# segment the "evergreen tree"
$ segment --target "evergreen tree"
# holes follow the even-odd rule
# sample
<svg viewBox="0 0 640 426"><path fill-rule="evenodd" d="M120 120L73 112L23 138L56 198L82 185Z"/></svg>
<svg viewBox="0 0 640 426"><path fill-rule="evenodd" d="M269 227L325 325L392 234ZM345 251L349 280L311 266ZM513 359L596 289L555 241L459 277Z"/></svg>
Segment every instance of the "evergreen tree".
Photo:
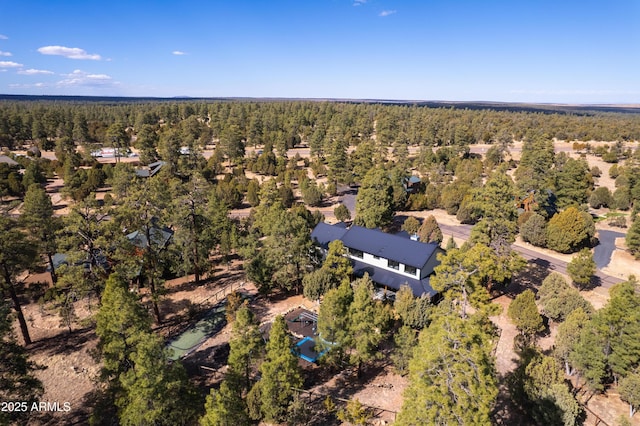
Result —
<svg viewBox="0 0 640 426"><path fill-rule="evenodd" d="M359 279L354 282L354 290L353 301L349 307L348 316L348 331L351 342L352 350L350 354L350 363L357 366L357 372L359 378L362 370L362 365L371 361L378 355L378 346L384 337L387 326L390 319L389 313L380 302L373 299L374 293L373 284L367 273L364 277Z"/></svg>
<svg viewBox="0 0 640 426"><path fill-rule="evenodd" d="M246 409L246 404L240 395L232 389L228 381L223 381L218 391L211 389L210 394L206 396L205 409L205 414L200 418L199 422L201 426L235 426L249 424L249 418Z"/></svg>
<svg viewBox="0 0 640 426"><path fill-rule="evenodd" d="M270 423L282 422L286 419L288 406L292 402L294 393L291 388L300 388L303 382L297 357L291 351L292 343L285 320L280 315L275 318L269 333L269 340L266 345L266 353L264 362L260 365L261 379L254 386L260 386L261 408L265 420Z"/></svg>
<svg viewBox="0 0 640 426"><path fill-rule="evenodd" d="M420 222L415 217L411 216L409 216L404 221L401 229L411 235L417 234L417 233L420 228Z"/></svg>
<svg viewBox="0 0 640 426"><path fill-rule="evenodd" d="M557 203L560 208L569 207L567 206L585 204L588 200L588 194L593 186L593 178L589 172L589 168L585 159L578 159L568 158L564 164L559 169L556 175L555 193L557 197Z"/></svg>
<svg viewBox="0 0 640 426"><path fill-rule="evenodd" d="M584 299L580 293L574 288L572 288L560 274L554 272L544 279L542 284L536 296L541 306L542 313L551 319L560 322L564 321L567 316L576 309L581 308L586 314L591 314L594 310L590 303Z"/></svg>
<svg viewBox="0 0 640 426"><path fill-rule="evenodd" d="M391 356L395 369L399 374L405 376L408 372L409 363L413 355L413 352L417 342L416 331L407 325L403 325L394 335L394 350Z"/></svg>
<svg viewBox="0 0 640 426"><path fill-rule="evenodd" d="M627 232L625 241L629 251L633 254L636 259L640 259L640 220L634 220L631 226Z"/></svg>
<svg viewBox="0 0 640 426"><path fill-rule="evenodd" d="M443 313L436 318L429 327L421 332L416 352L419 356L414 356L409 365L409 384L404 394L404 402L396 421L397 425L458 424L490 424L490 417L498 392L495 369L490 352L491 338L487 333L486 319L478 318L462 319L455 313Z"/></svg>
<svg viewBox="0 0 640 426"><path fill-rule="evenodd" d="M592 277L596 271L596 265L593 259L593 255L589 249L584 248L567 264L567 271L575 284L581 288L585 288L590 282Z"/></svg>
<svg viewBox="0 0 640 426"><path fill-rule="evenodd" d="M594 324L593 321L589 321L581 328L579 337L569 354L569 362L585 381L587 386L593 391L601 391L604 387L602 382L606 374L606 339Z"/></svg>
<svg viewBox="0 0 640 426"><path fill-rule="evenodd" d="M349 324L348 312L354 296L353 291L349 282L345 280L336 288L328 291L324 297L323 302L320 306L318 317L318 332L321 339L321 347L326 342L327 349L331 349L329 354L339 359L342 357L345 347L350 343Z"/></svg>
<svg viewBox="0 0 640 426"><path fill-rule="evenodd" d="M547 243L547 225L546 221L542 215L534 213L521 227L520 232L523 240L539 247L546 247Z"/></svg>
<svg viewBox="0 0 640 426"><path fill-rule="evenodd" d="M573 375L574 371L571 365L571 355L579 340L583 328L589 321L589 315L581 308L577 308L567 315L566 319L558 328L558 333L555 340L554 355L564 366L566 375Z"/></svg>
<svg viewBox="0 0 640 426"><path fill-rule="evenodd" d="M395 312L399 316L403 323L403 324L416 329L421 329L429 325L431 313L433 306L430 300L426 295L419 298L414 297L413 292L409 286L403 285L396 294L394 305Z"/></svg>
<svg viewBox="0 0 640 426"><path fill-rule="evenodd" d="M570 207L563 211L553 216L549 222L547 228L547 246L552 249L564 253L572 252L589 243L594 234L593 221L589 214L583 214L574 207Z"/></svg>
<svg viewBox="0 0 640 426"><path fill-rule="evenodd" d="M373 168L367 174L363 180L362 185L358 193L356 203L356 215L354 223L357 225L369 228L379 228L387 226L391 222L393 215L393 187L387 171L379 168Z"/></svg>
<svg viewBox="0 0 640 426"><path fill-rule="evenodd" d="M638 294L638 283L633 279L617 284L609 290L610 298L606 306L598 311L593 320L594 325L604 340L603 352L607 357L607 363L615 382L640 366L640 294Z"/></svg>
<svg viewBox="0 0 640 426"><path fill-rule="evenodd" d="M441 243L443 239L443 235L435 218L433 215L429 215L423 222L417 232L419 236L420 241L425 242L430 242Z"/></svg>
<svg viewBox="0 0 640 426"><path fill-rule="evenodd" d="M637 371L620 380L619 387L620 398L629 404L629 417L632 417L640 406L640 375Z"/></svg>
<svg viewBox="0 0 640 426"><path fill-rule="evenodd" d="M541 354L536 349L528 348L521 354L521 363L516 370L509 383L512 398L525 409L528 414L535 420L537 424L575 426L582 410L565 381L555 359Z"/></svg>
<svg viewBox="0 0 640 426"><path fill-rule="evenodd" d="M544 329L542 318L538 311L535 301L535 295L531 290L527 289L513 300L509 306L508 311L508 315L523 336L529 342L536 334Z"/></svg>
<svg viewBox="0 0 640 426"><path fill-rule="evenodd" d="M103 376L108 379L114 379L131 368L131 355L144 335L151 332L149 316L139 303L135 294L129 291L126 281L116 274L111 274L106 283L100 309L96 316L96 333L100 340L98 346L102 356L103 366Z"/></svg>
<svg viewBox="0 0 640 426"><path fill-rule="evenodd" d="M120 379L122 390L121 396L115 400L119 410L120 424L125 425L166 425L187 424L195 419L196 409L194 403L197 399L195 389L190 385L185 371L179 361L168 364L168 356L161 338L149 333L142 333L134 351L129 357L133 367L121 374Z"/></svg>
<svg viewBox="0 0 640 426"><path fill-rule="evenodd" d="M4 402L26 402L28 407L42 395L43 391L42 383L32 374L39 367L28 359L28 355L24 348L17 344L12 327L12 322L9 315L9 307L0 298L0 361L0 400ZM30 410L25 410L24 412L3 410L0 413L0 424L27 424Z"/></svg>
<svg viewBox="0 0 640 426"><path fill-rule="evenodd" d="M228 359L229 371L232 377L237 382L230 382L231 389L243 389L247 392L251 387L252 376L259 360L261 360L263 356L264 343L254 315L245 304L237 310L231 338L229 342L230 346L229 358Z"/></svg>
<svg viewBox="0 0 640 426"><path fill-rule="evenodd" d="M303 279L304 296L311 300L317 300L328 291L339 286L341 282L348 281L352 273L352 268L350 260L345 256L346 252L343 243L339 240L330 241L326 257L321 268L306 275Z"/></svg>
<svg viewBox="0 0 640 426"><path fill-rule="evenodd" d="M217 199L214 192L210 190L205 180L196 175L192 175L188 183L179 187L182 192L173 199L172 212L173 222L176 226L176 231L173 239L176 249L180 251L181 264L177 265L179 270L185 274L194 273L195 284L200 286L200 278L209 270L211 263L208 256L217 242L216 237L222 235L221 229L213 229L213 225L208 214L207 197L207 192L211 192L215 205L214 215L220 210L226 213L224 206L220 203L215 203Z"/></svg>
<svg viewBox="0 0 640 426"><path fill-rule="evenodd" d="M56 243L55 232L59 227L59 223L53 216L53 209L51 199L41 186L37 184L32 184L27 191L22 208L21 220L32 236L36 238L40 244L41 250L47 257L53 283L56 284L57 278L53 261L53 256L56 251Z"/></svg>
<svg viewBox="0 0 640 426"><path fill-rule="evenodd" d="M336 219L342 222L345 222L350 220L351 219L351 215L349 209L343 204L339 204L338 206L334 208L334 215Z"/></svg>
<svg viewBox="0 0 640 426"><path fill-rule="evenodd" d="M18 321L20 329L25 345L31 344L31 340L26 320L23 313L20 300L16 289L17 283L16 281L19 274L33 266L36 261L37 253L35 245L31 242L18 226L14 220L4 215L0 215L0 275L2 279L2 285L0 293L3 297L9 296L12 302Z"/></svg>

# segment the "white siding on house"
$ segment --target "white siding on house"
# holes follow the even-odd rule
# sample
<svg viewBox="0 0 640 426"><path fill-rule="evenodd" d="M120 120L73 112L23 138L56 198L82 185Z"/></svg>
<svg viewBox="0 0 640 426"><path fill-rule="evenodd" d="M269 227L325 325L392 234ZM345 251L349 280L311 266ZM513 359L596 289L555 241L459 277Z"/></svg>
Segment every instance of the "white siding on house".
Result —
<svg viewBox="0 0 640 426"><path fill-rule="evenodd" d="M409 274L404 271L404 264L400 263L399 269L390 268L388 265L388 260L382 257L375 259L373 255L365 252L362 258L356 257L349 254L348 255L349 258L383 269L405 276L416 279L419 279L421 273L421 269L417 269L416 275Z"/></svg>

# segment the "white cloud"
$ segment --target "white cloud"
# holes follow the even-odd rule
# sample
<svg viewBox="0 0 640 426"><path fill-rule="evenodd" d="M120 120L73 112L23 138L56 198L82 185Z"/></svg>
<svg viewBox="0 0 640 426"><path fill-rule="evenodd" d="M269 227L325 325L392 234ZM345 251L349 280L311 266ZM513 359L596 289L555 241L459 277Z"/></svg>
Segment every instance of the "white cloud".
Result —
<svg viewBox="0 0 640 426"><path fill-rule="evenodd" d="M380 18L381 17L385 17L396 13L398 12L395 10L383 10L383 11L379 13Z"/></svg>
<svg viewBox="0 0 640 426"><path fill-rule="evenodd" d="M25 70L20 70L19 69L18 74L25 75L45 75L55 74L51 71L45 70L31 69L27 69Z"/></svg>
<svg viewBox="0 0 640 426"><path fill-rule="evenodd" d="M85 50L78 48L72 48L60 46L45 46L37 49L41 54L48 55L55 55L62 56L66 57L70 59L93 60L100 60L101 56L98 54L88 54Z"/></svg>
<svg viewBox="0 0 640 426"><path fill-rule="evenodd" d="M353 6L360 6L366 3L368 1L366 0L354 0Z"/></svg>
<svg viewBox="0 0 640 426"><path fill-rule="evenodd" d="M40 82L39 83L29 84L9 84L8 86L12 88L28 89L29 88L37 88L48 87L48 85L44 83Z"/></svg>
<svg viewBox="0 0 640 426"><path fill-rule="evenodd" d="M171 52L173 53L171 54L180 56L184 55L187 55L187 53L182 51L176 50Z"/></svg>
<svg viewBox="0 0 640 426"><path fill-rule="evenodd" d="M15 62L9 61L0 61L0 68L16 68L21 67L24 65Z"/></svg>
<svg viewBox="0 0 640 426"><path fill-rule="evenodd" d="M75 70L70 74L64 74L65 79L57 82L57 86L64 87L82 86L101 87L109 86L115 84L110 76L103 74L92 74L79 70Z"/></svg>
<svg viewBox="0 0 640 426"><path fill-rule="evenodd" d="M13 55L10 52L0 51L0 56L2 56L9 57Z"/></svg>
<svg viewBox="0 0 640 426"><path fill-rule="evenodd" d="M2 34L0 34L0 39L3 40L7 40L8 38L8 37Z"/></svg>

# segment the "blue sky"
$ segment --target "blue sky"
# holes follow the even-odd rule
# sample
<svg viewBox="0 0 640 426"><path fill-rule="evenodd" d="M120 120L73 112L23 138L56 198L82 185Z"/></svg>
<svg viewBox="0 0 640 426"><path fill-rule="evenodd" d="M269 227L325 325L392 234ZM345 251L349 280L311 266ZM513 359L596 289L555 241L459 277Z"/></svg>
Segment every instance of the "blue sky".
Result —
<svg viewBox="0 0 640 426"><path fill-rule="evenodd" d="M640 103L640 0L581 1L563 0L460 1L448 0L308 0L286 1L271 0L185 1L0 0L0 94L150 96L360 98L377 99L591 103Z"/></svg>

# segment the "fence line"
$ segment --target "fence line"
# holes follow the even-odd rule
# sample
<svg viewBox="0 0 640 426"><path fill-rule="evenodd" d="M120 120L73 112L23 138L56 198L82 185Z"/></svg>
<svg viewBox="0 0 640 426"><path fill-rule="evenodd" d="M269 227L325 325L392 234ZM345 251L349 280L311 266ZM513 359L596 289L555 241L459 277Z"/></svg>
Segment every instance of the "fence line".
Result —
<svg viewBox="0 0 640 426"><path fill-rule="evenodd" d="M345 403L349 403L352 400L333 396L329 393L325 393L317 391L307 390L291 387L294 392L306 394L309 397L308 402L311 404L315 403L318 399L323 398L329 397L335 400ZM395 422L397 412L395 411L362 403L360 404L367 409L373 410L373 414L376 415L376 412L386 412L392 414ZM314 396L318 396L315 399Z"/></svg>

